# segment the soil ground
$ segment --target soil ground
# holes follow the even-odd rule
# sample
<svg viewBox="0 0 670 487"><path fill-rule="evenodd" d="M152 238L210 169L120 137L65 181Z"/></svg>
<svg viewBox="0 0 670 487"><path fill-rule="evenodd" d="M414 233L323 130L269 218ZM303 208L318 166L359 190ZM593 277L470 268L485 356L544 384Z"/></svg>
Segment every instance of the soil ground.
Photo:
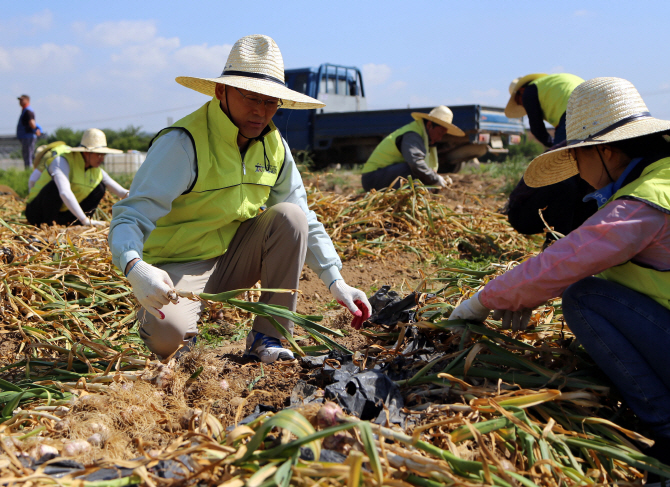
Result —
<svg viewBox="0 0 670 487"><path fill-rule="evenodd" d="M299 379L314 382L314 377L296 361L279 365L264 365L262 372L260 364L247 361L242 357L245 345L244 338L215 348L214 353L219 357L221 370L220 377L227 380L231 387L230 392L246 399L242 414L251 413L256 405L260 403L280 408L288 406L291 392ZM364 291L369 296L383 285L389 285L402 295L411 292L421 279L420 270L430 273L430 262L421 262L415 253L394 253L379 259L357 257L343 262L342 275L347 283ZM312 270L305 266L301 278L297 311L303 314L324 316L322 324L331 328L341 329L346 336L337 341L351 350L364 352L373 342L347 325L352 320L349 312L335 303L325 286ZM453 186L441 192L446 204L456 211L467 211L469 206L476 205L494 211L504 205L504 195L496 193L500 181L483 178L472 174L452 174ZM317 185L321 190L342 193L360 193L360 175L343 172L325 178L323 174L305 177L305 183ZM235 408L228 408L223 417L232 421L236 412ZM254 394L250 394L248 386L252 381L256 381L253 386ZM300 345L313 345L311 339L302 341ZM300 328L296 328L296 334L300 335Z"/></svg>
<svg viewBox="0 0 670 487"><path fill-rule="evenodd" d="M205 324L217 340L199 339L197 348L184 356L176 366L171 384L162 396L140 384L109 390L109 401L96 411L94 402L74 409L73 413L82 424L98 417L119 415L118 425L128 423L120 433L123 437L123 449L105 452L114 458L131 458L138 453L128 440L138 435L143 439L152 438L150 446L159 447L168 441L169 435L163 430L135 430L127 416L131 410L150 418L157 413L149 407L161 397L170 404L171 418L167 424L175 424L189 408L210 408L226 428L252 412L258 403L281 409L289 405L291 392L299 380L320 386L320 378L315 371L305 367L298 360L267 365L249 361L243 357L246 334L251 318L236 310L232 315L228 311ZM358 256L343 262L342 275L348 284L362 290L369 296L386 284L402 295L411 292L422 279L422 273L430 273L432 264L409 252L394 252L375 258ZM312 270L305 267L301 277L297 312L309 315L322 315L324 326L341 330L345 336L336 340L348 349L366 354L374 342L349 326L352 317L349 312L334 302L326 287ZM467 213L469 208L475 206L493 211L503 205L505 197L498 192L500 181L471 174L452 174L453 185L439 194L453 211ZM306 175L305 185L313 185L324 191L351 194L361 193L359 174L343 171L332 174ZM0 342L0 367L15 362L21 354L22 337L18 332L4 333ZM205 368L196 382L189 381L189 377L201 367ZM299 342L301 346L314 345L309 338ZM76 431L72 430L69 437L77 437ZM298 327L295 334L300 335L302 331ZM232 329L234 333L227 333L226 328Z"/></svg>

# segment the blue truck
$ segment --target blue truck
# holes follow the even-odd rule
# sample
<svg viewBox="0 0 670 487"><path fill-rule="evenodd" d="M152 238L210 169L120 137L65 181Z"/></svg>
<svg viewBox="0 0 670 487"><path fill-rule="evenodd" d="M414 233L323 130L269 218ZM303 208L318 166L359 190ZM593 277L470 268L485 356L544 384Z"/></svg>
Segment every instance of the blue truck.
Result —
<svg viewBox="0 0 670 487"><path fill-rule="evenodd" d="M293 151L311 151L318 167L339 163L346 165L364 163L377 145L384 137L400 127L412 121L411 112L429 112L433 107L381 110L368 110L361 71L357 68L330 64L323 64L317 68L304 68L285 70L286 85L292 89L323 101L327 107L310 110L278 110L273 120ZM507 153L506 145L519 143L524 130L521 119L510 119L505 116L503 109L478 105L449 106L454 115L453 123L462 129L466 135L458 137L450 135L445 136L437 145L440 164L439 172L458 172L465 161L481 157L488 153Z"/></svg>

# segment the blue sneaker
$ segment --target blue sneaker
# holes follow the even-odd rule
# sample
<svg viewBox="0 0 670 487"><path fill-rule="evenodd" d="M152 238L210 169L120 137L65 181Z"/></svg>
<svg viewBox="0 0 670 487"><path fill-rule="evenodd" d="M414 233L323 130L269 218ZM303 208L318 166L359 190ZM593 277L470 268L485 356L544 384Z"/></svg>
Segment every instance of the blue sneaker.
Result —
<svg viewBox="0 0 670 487"><path fill-rule="evenodd" d="M244 357L250 357L265 363L272 363L279 360L292 360L295 358L292 351L283 347L279 339L251 330L248 335L246 341L246 351Z"/></svg>

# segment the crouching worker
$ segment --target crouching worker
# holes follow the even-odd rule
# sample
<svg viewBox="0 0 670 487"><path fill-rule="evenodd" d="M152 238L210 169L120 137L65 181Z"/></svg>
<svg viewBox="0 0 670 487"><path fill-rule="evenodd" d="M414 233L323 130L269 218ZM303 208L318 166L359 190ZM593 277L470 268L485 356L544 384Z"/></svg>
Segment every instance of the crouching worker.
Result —
<svg viewBox="0 0 670 487"><path fill-rule="evenodd" d="M297 289L304 262L318 275L337 301L346 306L355 317L352 326L359 327L372 311L364 293L347 285L340 274L341 262L328 235L313 211L308 210L305 188L289 149L271 119L280 106L292 109L310 109L325 106L317 100L285 87L282 55L275 41L263 34L243 37L234 44L219 78L178 77L176 82L211 97L202 107L157 134L143 164L133 180L129 197L114 206L109 238L114 263L124 271L142 308L139 313L140 334L150 350L165 358L183 345L194 341L203 304L182 298L176 304L168 300L172 290L214 293L250 287L260 280L263 288ZM257 316L246 342L246 354L265 363L294 358L292 352L281 344L282 336L267 319ZM296 309L297 294L263 292L259 301ZM292 333L293 323L279 318L280 323Z"/></svg>
<svg viewBox="0 0 670 487"><path fill-rule="evenodd" d="M638 92L630 82L617 78L595 78L578 86L571 95L567 109L567 147L547 152L534 159L523 176L530 187L539 187L556 183L577 174L597 190L592 196L601 208L579 227L541 253L491 281L481 290L454 310L450 319L485 320L492 309L503 319L503 328L525 329L532 309L550 299L562 295L563 313L568 326L597 364L609 377L632 410L649 426L658 443L647 453L670 464L670 288L670 146L661 134L670 130L670 122L653 118Z"/></svg>
<svg viewBox="0 0 670 487"><path fill-rule="evenodd" d="M520 233L530 235L545 232L545 224L539 214L540 208L547 224L559 233L565 235L580 225L598 209L594 201L582 202L583 197L594 190L588 184L577 176L573 176L557 183L540 188L530 188L522 178L510 196L506 212L511 226ZM570 95L576 87L584 81L581 77L566 73L548 75L536 72L516 79L510 84L510 98L505 109L505 116L512 118L520 118L527 114L531 132L538 141L548 148L564 144L566 140L566 109ZM545 120L556 128L552 139L545 126ZM550 233L547 239L554 240Z"/></svg>
<svg viewBox="0 0 670 487"><path fill-rule="evenodd" d="M100 167L106 154L123 152L120 150L108 148L105 134L101 130L93 128L85 131L79 147L70 147L64 144L53 147L49 153L42 156L40 165L44 168L30 189L25 212L28 222L34 225L48 224L71 225L102 226L106 224L90 218L102 199L107 189L122 199L127 196L128 191L118 184Z"/></svg>
<svg viewBox="0 0 670 487"><path fill-rule="evenodd" d="M435 185L443 188L447 186L447 181L437 173L439 165L436 144L447 134L459 136L465 135L463 131L451 123L453 119L453 114L447 106L438 106L427 114L419 112L411 113L414 121L398 129L383 139L373 152L365 164L362 171L362 185L365 191L373 189L380 190L388 187L399 177L407 178L411 176L426 185ZM400 185L399 180L393 187L397 189Z"/></svg>

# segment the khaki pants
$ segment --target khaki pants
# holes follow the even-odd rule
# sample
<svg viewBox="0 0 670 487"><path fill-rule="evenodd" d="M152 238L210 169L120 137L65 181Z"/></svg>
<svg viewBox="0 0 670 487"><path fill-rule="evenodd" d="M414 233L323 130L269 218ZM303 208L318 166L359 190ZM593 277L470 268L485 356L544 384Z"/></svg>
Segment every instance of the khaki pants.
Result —
<svg viewBox="0 0 670 487"><path fill-rule="evenodd" d="M297 205L290 203L280 203L270 208L256 217L241 224L225 254L213 259L183 263L172 263L158 266L169 274L176 289L195 292L217 293L234 289L249 288L260 279L263 288L297 289L306 254L308 226L305 214ZM180 345L188 343L198 332L197 323L204 308L202 303L180 298L178 304L169 304L160 309L166 318L159 319L141 309L138 315L141 323L140 334L148 348L159 356L166 357L173 353ZM283 293L261 293L260 302L286 306L293 312L296 308L297 294ZM266 318L256 317L253 326L254 330L278 338L283 337ZM281 318L277 320L292 333L294 323Z"/></svg>

